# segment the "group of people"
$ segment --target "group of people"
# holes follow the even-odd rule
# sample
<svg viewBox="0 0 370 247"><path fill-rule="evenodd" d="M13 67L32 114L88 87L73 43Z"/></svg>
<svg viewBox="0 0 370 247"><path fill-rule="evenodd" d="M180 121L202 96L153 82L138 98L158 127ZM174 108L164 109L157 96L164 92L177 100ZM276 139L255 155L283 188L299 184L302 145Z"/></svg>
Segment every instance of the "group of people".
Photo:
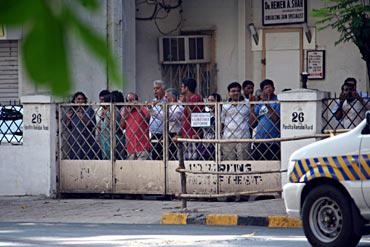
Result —
<svg viewBox="0 0 370 247"><path fill-rule="evenodd" d="M254 83L248 79L242 83L232 82L227 86L228 96L224 102L218 93L211 93L204 102L203 98L196 92L197 82L191 78L182 80L180 90L173 88L167 88L163 80L154 80L153 89L154 98L151 102L139 103L139 98L136 93L130 92L125 97L121 92L104 90L99 93L100 104L94 108L87 104L88 100L84 93L80 92L75 93L72 100L72 105L64 109L63 122L65 128L62 148L67 159L111 159L113 154L115 159L144 160L163 160L165 142L168 147L167 153L170 160L178 160L178 144L175 140L179 137L190 139L214 139L218 137L225 140L221 145L221 160L280 160L280 145L278 141L268 140L280 137L280 105L275 94L274 81L267 79L262 81L255 92ZM355 127L364 119L366 110L369 110L368 97L364 97L356 88L357 82L355 78L347 78L342 85L340 97L331 111L341 128L348 129ZM184 158L188 160L215 160L216 152L215 142L205 143L184 142ZM210 117L209 126L193 126L192 119L192 113L208 113ZM253 139L253 141L238 141L240 139ZM216 123L219 123L218 127L216 132ZM115 147L112 151L112 142Z"/></svg>
<svg viewBox="0 0 370 247"><path fill-rule="evenodd" d="M190 139L216 139L216 102L222 102L219 113L220 127L220 138L225 139L268 139L280 137L280 107L277 100L273 81L267 79L260 83L260 88L254 95L254 82L247 80L241 84L233 82L228 85L228 99L224 102L219 94L213 93L208 96L206 102L196 91L197 83L195 79L189 78L183 80L179 91L174 88L167 88L163 80L157 80L153 82L154 99L150 102L140 103L138 95L131 92L124 96L121 92L104 90L99 93L100 104L95 109L87 104L87 98L81 91L74 94L72 101L73 105L66 107L63 121L65 129L63 150L67 159L111 159L113 152L116 159L142 160L162 160L164 152L164 134L168 134L168 159L173 160L178 160L178 146L175 140L179 137ZM264 159L271 160L280 158L280 147L278 142L265 140L257 143L239 143L233 142L221 144L222 160L246 160L250 159L259 160ZM188 160L214 160L216 152L215 143L194 143L184 142L184 158ZM192 119L192 113L209 113L211 125L202 127L193 126ZM114 141L115 149L111 148Z"/></svg>

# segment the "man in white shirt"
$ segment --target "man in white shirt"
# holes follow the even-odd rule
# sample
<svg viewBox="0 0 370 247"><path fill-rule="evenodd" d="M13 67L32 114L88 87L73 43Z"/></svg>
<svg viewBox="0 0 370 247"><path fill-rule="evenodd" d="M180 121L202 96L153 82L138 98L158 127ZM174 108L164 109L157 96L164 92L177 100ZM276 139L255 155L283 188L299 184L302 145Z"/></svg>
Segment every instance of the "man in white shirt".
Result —
<svg viewBox="0 0 370 247"><path fill-rule="evenodd" d="M347 129L351 129L355 127L364 119L367 108L363 98L359 95L355 88L352 84L345 81L345 82L342 86L342 91L339 99L339 103L334 110L335 116L339 123L342 128Z"/></svg>
<svg viewBox="0 0 370 247"><path fill-rule="evenodd" d="M153 92L155 97L152 103L151 112L150 110L151 116L149 126L151 134L151 140L153 147L152 151L151 156L153 160L163 160L163 139L164 119L164 115L163 106L167 101L165 97L165 85L164 81L160 80L155 80L153 83Z"/></svg>
<svg viewBox="0 0 370 247"><path fill-rule="evenodd" d="M223 139L246 139L250 138L249 123L249 119L250 109L249 104L246 103L241 95L241 85L237 82L233 82L228 85L229 103L223 105L221 110L222 136ZM231 143L227 144L222 144L223 160L245 160L249 159L250 149L250 143Z"/></svg>

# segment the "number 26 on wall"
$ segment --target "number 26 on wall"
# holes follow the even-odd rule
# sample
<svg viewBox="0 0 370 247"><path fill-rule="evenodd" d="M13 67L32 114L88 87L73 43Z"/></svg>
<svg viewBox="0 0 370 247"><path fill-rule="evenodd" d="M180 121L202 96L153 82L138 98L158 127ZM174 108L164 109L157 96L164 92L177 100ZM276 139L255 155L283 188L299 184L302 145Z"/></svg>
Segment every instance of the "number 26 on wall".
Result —
<svg viewBox="0 0 370 247"><path fill-rule="evenodd" d="M42 120L41 114L40 113L38 114L34 113L32 114L32 118L31 122L34 124L41 124Z"/></svg>
<svg viewBox="0 0 370 247"><path fill-rule="evenodd" d="M298 122L302 123L304 120L304 112L293 112L292 115L292 122L296 123Z"/></svg>

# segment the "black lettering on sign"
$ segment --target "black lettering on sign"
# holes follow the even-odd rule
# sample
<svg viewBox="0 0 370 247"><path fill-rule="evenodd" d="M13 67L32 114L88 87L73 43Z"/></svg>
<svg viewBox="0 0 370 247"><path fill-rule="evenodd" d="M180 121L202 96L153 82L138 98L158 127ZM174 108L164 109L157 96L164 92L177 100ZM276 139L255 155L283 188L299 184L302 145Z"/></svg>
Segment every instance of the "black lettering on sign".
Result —
<svg viewBox="0 0 370 247"><path fill-rule="evenodd" d="M262 177L259 175L255 176L254 177L254 181L257 186L261 181L262 183Z"/></svg>
<svg viewBox="0 0 370 247"><path fill-rule="evenodd" d="M234 176L234 179L233 179L236 185L237 183L237 185L241 184L242 178L242 176L238 175Z"/></svg>
<svg viewBox="0 0 370 247"><path fill-rule="evenodd" d="M302 8L303 6L303 0L292 0L292 8Z"/></svg>
<svg viewBox="0 0 370 247"><path fill-rule="evenodd" d="M31 122L34 124L41 124L42 120L42 117L40 113L38 114L34 113L32 114L32 118Z"/></svg>
<svg viewBox="0 0 370 247"><path fill-rule="evenodd" d="M271 8L274 9L281 9L286 8L286 2L284 1L272 1L271 4Z"/></svg>
<svg viewBox="0 0 370 247"><path fill-rule="evenodd" d="M299 122L301 123L304 122L304 112L293 112L292 115L292 122L296 123Z"/></svg>

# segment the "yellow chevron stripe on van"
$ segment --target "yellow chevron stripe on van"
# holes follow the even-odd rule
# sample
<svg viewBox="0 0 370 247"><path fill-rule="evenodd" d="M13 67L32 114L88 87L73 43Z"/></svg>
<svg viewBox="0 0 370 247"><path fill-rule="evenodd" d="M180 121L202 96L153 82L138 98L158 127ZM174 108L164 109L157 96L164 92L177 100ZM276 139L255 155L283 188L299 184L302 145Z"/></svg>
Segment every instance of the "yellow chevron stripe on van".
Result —
<svg viewBox="0 0 370 247"><path fill-rule="evenodd" d="M309 161L312 168L313 168L315 177L322 177L320 173L317 168L317 165L312 157L311 159L310 157Z"/></svg>
<svg viewBox="0 0 370 247"><path fill-rule="evenodd" d="M294 183L297 182L303 182L311 180L315 178L325 177L338 179L340 181L361 181L366 180L370 178L370 154L364 154L360 155L353 155L325 157L321 157L305 159L300 160L295 162L292 172L289 177L289 181Z"/></svg>
<svg viewBox="0 0 370 247"><path fill-rule="evenodd" d="M291 176L292 180L294 183L298 182L298 180L293 172L292 171Z"/></svg>
<svg viewBox="0 0 370 247"><path fill-rule="evenodd" d="M299 164L297 161L295 164L295 169L296 169L298 174L298 178L296 179L298 179L303 176L303 170L302 172L299 166Z"/></svg>
<svg viewBox="0 0 370 247"><path fill-rule="evenodd" d="M362 180L366 180L365 176L364 175L360 169L360 168L357 163L358 162L352 162L353 157L352 155L348 155L348 159L351 164L353 168L353 169L360 178Z"/></svg>
<svg viewBox="0 0 370 247"><path fill-rule="evenodd" d="M328 168L328 165L330 165L326 163L322 157L321 157L317 159L319 160L319 161L322 166L323 171L326 177L332 178L333 177Z"/></svg>
<svg viewBox="0 0 370 247"><path fill-rule="evenodd" d="M312 170L307 173L307 181L309 181L313 179L314 178L313 175L315 175L315 170L316 168Z"/></svg>
<svg viewBox="0 0 370 247"><path fill-rule="evenodd" d="M326 177L331 178L333 177L333 173L332 175L329 170L327 165L323 166L322 168Z"/></svg>
<svg viewBox="0 0 370 247"><path fill-rule="evenodd" d="M368 175L370 175L370 170L369 166L363 156L361 155L360 159L359 159L362 169L365 170Z"/></svg>
<svg viewBox="0 0 370 247"><path fill-rule="evenodd" d="M356 180L348 168L345 162L341 156L338 156L337 158L344 172L349 178L349 180L353 180L352 181Z"/></svg>
<svg viewBox="0 0 370 247"><path fill-rule="evenodd" d="M333 161L333 157L328 157L328 160L329 164L333 169L335 174L339 181L343 181L345 180L341 172L338 168L334 160Z"/></svg>
<svg viewBox="0 0 370 247"><path fill-rule="evenodd" d="M304 160L303 158L302 163L305 173L310 170L309 169L309 168L307 164L305 158Z"/></svg>

